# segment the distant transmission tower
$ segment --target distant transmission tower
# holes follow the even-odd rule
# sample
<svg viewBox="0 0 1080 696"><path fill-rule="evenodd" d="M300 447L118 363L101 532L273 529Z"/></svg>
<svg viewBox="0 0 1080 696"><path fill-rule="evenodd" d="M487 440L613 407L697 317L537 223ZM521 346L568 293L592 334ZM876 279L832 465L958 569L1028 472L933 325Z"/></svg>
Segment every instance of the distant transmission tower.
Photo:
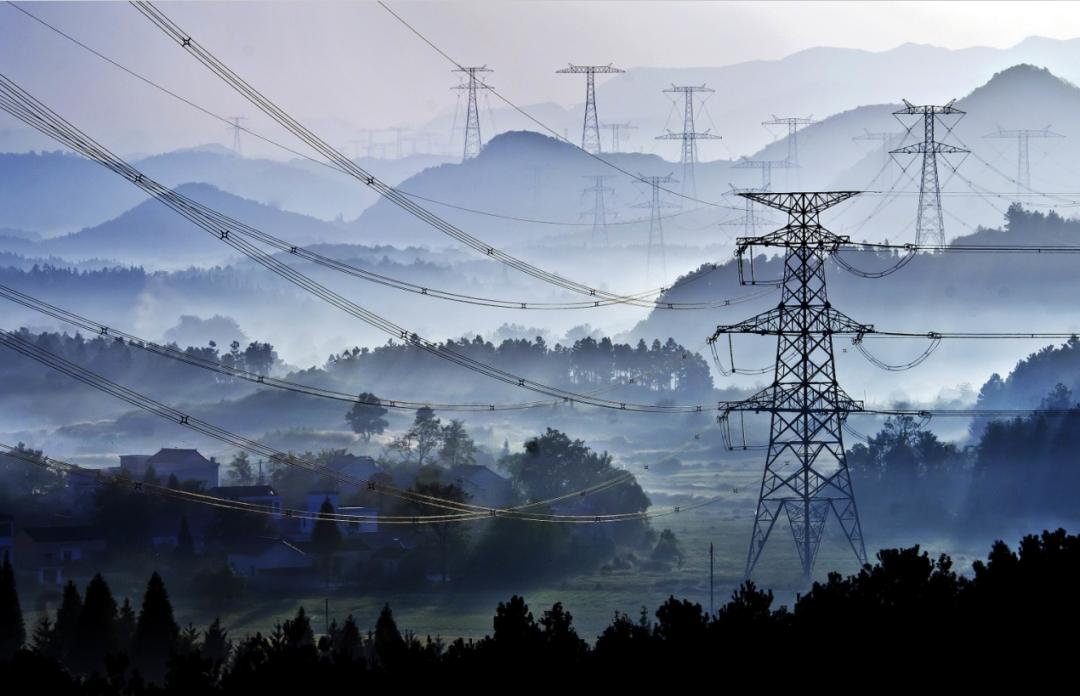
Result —
<svg viewBox="0 0 1080 696"><path fill-rule="evenodd" d="M232 123L229 127L233 134L233 143L232 147L234 154L238 156L242 155L241 142L241 133L243 129L241 125L241 122L248 119L242 116L232 116L230 119Z"/></svg>
<svg viewBox="0 0 1080 696"><path fill-rule="evenodd" d="M652 280L653 276L654 256L659 255L661 272L660 279L661 284L666 283L667 276L665 247L662 223L662 213L664 209L678 207L661 199L661 185L674 182L672 174L661 176L645 176L639 174L638 181L649 184L651 192L650 201L636 204L635 208L650 208L650 223L647 250L646 276L647 282Z"/></svg>
<svg viewBox="0 0 1080 696"><path fill-rule="evenodd" d="M790 167L799 167L798 156L798 152L797 135L799 128L814 123L812 117L779 117L772 115L771 120L763 121L761 125L765 126L778 125L787 127L788 133L787 143L788 147L788 153L786 159Z"/></svg>
<svg viewBox="0 0 1080 696"><path fill-rule="evenodd" d="M742 169L760 169L762 178L760 187L762 191L770 191L772 182L772 170L775 168L790 168L792 165L789 160L753 160L743 157L732 167Z"/></svg>
<svg viewBox="0 0 1080 696"><path fill-rule="evenodd" d="M703 85L699 86L673 86L662 91L669 94L682 94L684 99L684 127L681 133L670 132L656 137L657 140L682 140L681 161L683 165L682 193L696 198L695 164L697 160L697 141L707 139L719 139L721 137L707 132L696 132L694 122L694 93L711 93L715 91Z"/></svg>
<svg viewBox="0 0 1080 696"><path fill-rule="evenodd" d="M1050 131L1050 125L1038 130L1028 129L1020 129L1004 130L999 127L996 132L988 134L983 138L1000 139L1016 139L1018 146L1018 163L1016 180L1018 193L1031 190L1030 185L1029 140L1033 138L1064 138L1064 135Z"/></svg>
<svg viewBox="0 0 1080 696"><path fill-rule="evenodd" d="M714 344L721 335L739 333L778 336L774 383L748 399L727 407L719 419L725 427L731 411L771 413L770 439L746 565L746 576L751 574L778 519L786 515L801 562L805 580L809 583L827 518L834 513L859 563L866 563L866 553L841 431L849 413L862 410L863 404L852 399L837 385L833 345L833 333L862 334L874 331L872 326L858 324L831 306L826 296L825 259L850 239L832 233L820 226L819 213L852 196L857 192L830 192L822 193L744 193L740 195L789 214L787 225L766 235L736 240L741 280L745 254L754 255L753 247L779 247L785 251L783 280L769 282L781 285L782 297L779 306L735 325L718 326L708 341Z"/></svg>
<svg viewBox="0 0 1080 696"><path fill-rule="evenodd" d="M559 74L586 74L586 98L582 142L582 148L590 153L597 154L601 153L601 144L598 121L595 95L595 74L622 73L626 71L607 65L578 65L570 64L569 67L556 71Z"/></svg>
<svg viewBox="0 0 1080 696"><path fill-rule="evenodd" d="M478 73L494 72L485 66L477 67L461 67L451 72L461 72L468 75L466 82L453 88L467 91L468 99L464 146L463 161L478 156L482 147L477 97L477 93L479 89L490 90L490 86L477 78Z"/></svg>
<svg viewBox="0 0 1080 696"><path fill-rule="evenodd" d="M594 202L592 210L583 213L583 215L591 215L593 223L590 245L594 248L607 247L609 243L608 227L609 215L614 218L618 213L607 213L605 195L614 193L614 189L605 186L604 181L613 177L613 175L590 175L583 178L592 180L593 186L583 189L582 194L592 193Z"/></svg>
<svg viewBox="0 0 1080 696"><path fill-rule="evenodd" d="M621 136L622 131L637 129L637 127L628 122L624 123L603 123L599 127L612 131L612 141L611 152L616 153L620 151L620 144L623 138Z"/></svg>
<svg viewBox="0 0 1080 696"><path fill-rule="evenodd" d="M753 199L740 195L746 193L764 193L767 189L748 187L737 187L730 183L731 192L742 197L744 205L742 216L734 219L719 222L718 225L723 226L735 226L742 227L744 236L749 237L756 234L759 221L755 209L755 205Z"/></svg>
<svg viewBox="0 0 1080 696"><path fill-rule="evenodd" d="M969 150L939 142L935 138L935 125L940 117L955 115L961 117L966 113L952 106L955 100L951 100L943 106L926 105L918 107L903 99L905 107L893 113L897 117L911 115L921 117L923 122L924 138L922 142L891 150L891 154L921 154L923 158L918 211L916 225L916 244L945 245L945 236L937 161L937 154L967 154ZM917 121L911 127L917 126Z"/></svg>
<svg viewBox="0 0 1080 696"><path fill-rule="evenodd" d="M867 128L863 134L852 137L852 141L877 141L881 143L880 150L882 158L882 170L891 172L887 178L887 182L890 186L895 182L895 178L892 174L893 160L890 151L898 142L902 141L904 133L890 132L871 132Z"/></svg>

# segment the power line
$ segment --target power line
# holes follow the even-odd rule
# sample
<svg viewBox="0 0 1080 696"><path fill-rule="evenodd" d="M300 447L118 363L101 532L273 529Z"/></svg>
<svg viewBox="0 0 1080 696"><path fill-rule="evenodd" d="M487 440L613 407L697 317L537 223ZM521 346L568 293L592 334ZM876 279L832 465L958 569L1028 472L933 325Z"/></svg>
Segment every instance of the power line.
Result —
<svg viewBox="0 0 1080 696"><path fill-rule="evenodd" d="M581 149L591 154L599 155L602 149L596 105L595 88L595 77L596 73L605 74L623 73L626 71L613 67L610 63L606 65L580 65L570 64L567 68L556 70L556 74L586 74L586 94L582 142Z"/></svg>
<svg viewBox="0 0 1080 696"><path fill-rule="evenodd" d="M717 140L721 137L707 131L699 132L695 130L694 107L694 93L712 93L716 91L703 85L673 86L662 91L668 94L682 94L684 101L684 119L682 132L676 133L669 131L665 135L656 136L656 140L680 140L682 145L681 150L681 162L683 166L683 193L695 198L697 194L696 186L695 167L697 160L697 140Z"/></svg>

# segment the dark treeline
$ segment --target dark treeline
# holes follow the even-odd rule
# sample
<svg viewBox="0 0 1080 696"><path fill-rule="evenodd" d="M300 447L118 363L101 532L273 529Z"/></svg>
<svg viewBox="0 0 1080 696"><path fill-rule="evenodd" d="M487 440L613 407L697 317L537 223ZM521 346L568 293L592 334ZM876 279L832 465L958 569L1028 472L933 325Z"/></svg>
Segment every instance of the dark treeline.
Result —
<svg viewBox="0 0 1080 696"><path fill-rule="evenodd" d="M1080 579L1080 538L1060 530L1024 537L1015 552L1002 542L995 542L986 561L975 561L970 577L957 573L948 555L932 558L918 547L879 551L876 562L847 577L834 572L788 606L775 607L774 595L746 581L713 616L696 603L671 597L651 614L643 607L638 617L618 613L592 644L576 632L572 615L560 602L536 615L519 595L497 605L490 634L479 640L422 638L399 628L388 605L366 632L352 615L316 636L304 607L269 633L234 638L217 619L204 630L178 625L163 582L153 573L137 613L127 600L119 604L100 574L92 579L82 594L70 583L54 616L42 615L29 629L21 612L11 564L5 562L0 578L0 684L33 684L51 694L261 693L358 687L368 684L427 682L436 679L455 685L487 678L557 675L561 683L579 679L621 681L646 669L657 674L721 663L737 670L775 665L780 679L789 671L776 663L777 651L798 645L800 660L827 660L842 652L845 672L871 674L904 658L937 654L959 661L966 655L1021 657L1037 646L1044 657L1058 653L1036 637L1065 636L1080 616L1080 602L1073 590Z"/></svg>

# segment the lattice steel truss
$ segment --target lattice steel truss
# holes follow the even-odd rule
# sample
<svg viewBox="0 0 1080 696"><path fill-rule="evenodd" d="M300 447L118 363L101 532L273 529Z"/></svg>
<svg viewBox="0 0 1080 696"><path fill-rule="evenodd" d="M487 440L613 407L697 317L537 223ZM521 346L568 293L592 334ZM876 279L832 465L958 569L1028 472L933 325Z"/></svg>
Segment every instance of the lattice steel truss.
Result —
<svg viewBox="0 0 1080 696"><path fill-rule="evenodd" d="M718 326L709 339L711 344L724 334L741 333L777 336L776 364L773 384L747 400L726 404L720 421L725 422L735 410L771 414L770 438L746 565L746 576L751 574L777 521L786 515L808 584L828 516L833 512L860 564L867 560L861 527L844 448L842 429L848 413L862 410L863 404L850 398L838 385L834 362L833 335L841 334L860 336L874 331L872 326L858 323L832 307L826 294L825 259L849 239L824 230L819 221L820 212L853 196L858 192L786 193L744 192L739 194L747 199L789 214L785 227L760 237L738 238L736 252L739 260L740 278L744 284L780 284L783 296L778 307L736 324ZM748 254L752 259L754 247L779 247L785 250L783 279L760 281L743 275L743 259Z"/></svg>

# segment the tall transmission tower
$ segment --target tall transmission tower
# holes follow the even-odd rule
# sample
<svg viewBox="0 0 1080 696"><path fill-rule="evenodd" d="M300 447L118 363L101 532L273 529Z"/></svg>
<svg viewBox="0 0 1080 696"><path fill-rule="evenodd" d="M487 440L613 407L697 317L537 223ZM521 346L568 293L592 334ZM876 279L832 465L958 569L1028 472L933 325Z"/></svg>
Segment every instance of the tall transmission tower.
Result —
<svg viewBox="0 0 1080 696"><path fill-rule="evenodd" d="M233 132L233 143L232 147L234 154L238 156L242 155L241 142L241 133L243 129L241 125L241 122L248 119L242 116L230 116L231 125L227 127Z"/></svg>
<svg viewBox="0 0 1080 696"><path fill-rule="evenodd" d="M891 150L891 154L921 154L923 158L916 228L916 244L945 245L945 237L937 161L938 154L967 154L969 150L935 140L935 126L942 116L962 116L966 113L953 106L955 99L942 106L928 105L916 106L904 99L904 108L893 113L902 124L901 116L919 116L923 123L924 138L922 142ZM910 129L919 124L915 120Z"/></svg>
<svg viewBox="0 0 1080 696"><path fill-rule="evenodd" d="M672 174L661 176L647 176L639 174L637 180L650 186L651 195L649 201L635 204L635 208L650 208L650 223L647 250L646 267L646 275L647 281L651 281L653 277L654 256L659 256L661 284L666 283L667 276L665 247L662 223L662 210L678 207L662 199L661 194L661 185L674 182Z"/></svg>
<svg viewBox="0 0 1080 696"><path fill-rule="evenodd" d="M890 150L903 139L904 133L892 132L872 132L868 129L864 129L864 134L853 136L852 141L876 141L881 143L880 147L880 151L882 158L882 171L890 171L887 182L890 186L894 183L895 179L892 175L891 169L894 161L891 154Z"/></svg>
<svg viewBox="0 0 1080 696"><path fill-rule="evenodd" d="M590 245L594 248L607 247L609 243L608 227L609 215L614 218L618 213L607 213L605 197L608 194L614 194L614 189L605 186L604 181L613 177L613 175L588 175L583 177L592 180L593 186L583 189L582 195L592 193L594 202L592 210L586 212L581 215L591 215L593 223Z"/></svg>
<svg viewBox="0 0 1080 696"><path fill-rule="evenodd" d="M586 98L582 142L582 148L591 154L599 154L602 150L597 113L595 93L595 74L622 73L626 71L614 67L610 64L606 65L578 65L570 64L569 67L556 71L557 74L586 74Z"/></svg>
<svg viewBox="0 0 1080 696"><path fill-rule="evenodd" d="M623 140L622 131L638 129L629 122L624 123L604 123L599 126L603 129L611 130L612 134L612 139L611 152L616 153L620 151L620 144Z"/></svg>
<svg viewBox="0 0 1080 696"><path fill-rule="evenodd" d="M683 167L683 194L696 198L695 164L697 160L697 140L717 140L721 137L713 134L708 131L700 132L695 131L694 116L694 93L712 93L716 91L703 85L697 86L673 86L662 91L668 94L682 94L684 101L684 124L682 133L668 132L655 138L659 140L682 140L681 160Z"/></svg>
<svg viewBox="0 0 1080 696"><path fill-rule="evenodd" d="M760 222L756 213L754 201L750 198L740 195L746 193L764 193L767 189L750 187L737 187L730 183L731 192L743 198L743 211L741 216L736 218L719 222L718 226L733 226L742 227L744 236L749 237L756 234Z"/></svg>
<svg viewBox="0 0 1080 696"><path fill-rule="evenodd" d="M1018 194L1030 189L1029 139L1034 138L1064 138L1064 135L1050 131L1049 125L1042 129L1017 129L1005 130L998 127L997 131L984 136L984 138L997 139L1016 139L1018 147L1018 158L1016 182Z"/></svg>
<svg viewBox="0 0 1080 696"><path fill-rule="evenodd" d="M466 90L468 98L463 157L463 161L478 156L482 147L477 96L478 89L488 90L492 88L476 76L480 73L494 72L485 66L476 67L460 67L451 72L462 72L468 76L464 84L460 84L452 89Z"/></svg>
<svg viewBox="0 0 1080 696"><path fill-rule="evenodd" d="M771 189L772 179L772 170L775 168L790 168L793 166L789 160L753 160L743 157L732 167L742 169L760 169L762 178L760 190L767 191Z"/></svg>
<svg viewBox="0 0 1080 696"><path fill-rule="evenodd" d="M787 146L788 144L788 153L786 159L790 167L799 167L798 156L798 152L797 133L800 128L814 123L812 116L808 117L779 117L772 115L771 119L762 122L762 126L786 126L788 131Z"/></svg>
<svg viewBox="0 0 1080 696"><path fill-rule="evenodd" d="M833 512L859 563L866 563L866 552L841 431L848 414L864 409L862 403L852 399L837 385L832 334L841 333L860 335L874 331L872 326L859 324L832 307L827 297L825 267L827 257L850 239L827 231L819 222L819 213L853 196L858 192L827 192L819 193L741 193L746 198L789 214L786 226L763 236L737 239L736 251L742 283L761 282L743 275L743 261L748 252L752 260L755 247L778 247L784 250L783 280L766 282L780 285L783 294L779 306L735 325L719 325L708 341L713 344L721 335L737 333L777 336L776 364L773 383L750 398L727 407L720 419L724 425L733 411L765 412L771 415L770 437L746 566L746 575L750 576L775 525L783 514L788 521L808 585L827 519Z"/></svg>

